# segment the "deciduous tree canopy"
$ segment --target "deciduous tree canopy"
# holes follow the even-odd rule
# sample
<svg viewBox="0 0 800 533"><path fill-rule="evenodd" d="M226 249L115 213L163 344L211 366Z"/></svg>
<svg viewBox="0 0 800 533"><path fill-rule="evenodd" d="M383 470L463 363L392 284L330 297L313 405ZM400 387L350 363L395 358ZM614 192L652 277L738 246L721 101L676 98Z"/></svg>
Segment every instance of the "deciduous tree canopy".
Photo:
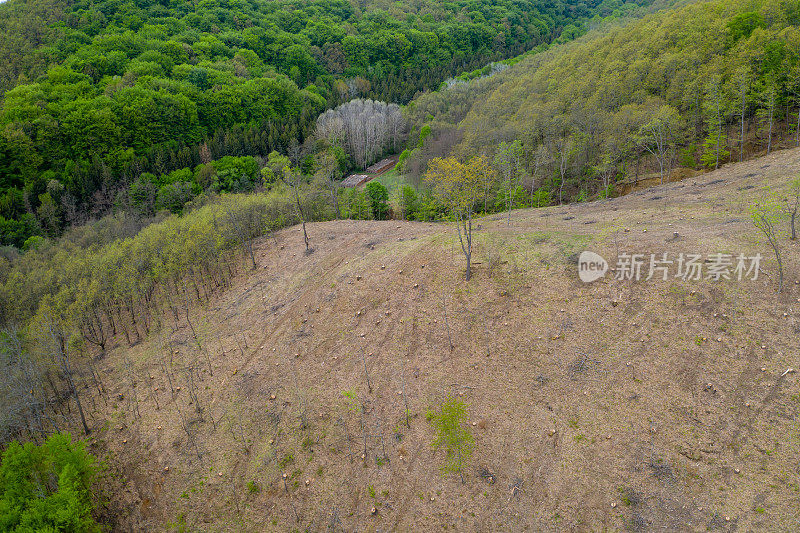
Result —
<svg viewBox="0 0 800 533"><path fill-rule="evenodd" d="M592 16L618 16L649 2L592 1L575 5L522 0L386 3L371 0L357 4L342 0L271 0L175 2L96 0L79 0L59 3L48 0L10 0L0 5L0 181L0 241L20 247L33 234L58 234L64 227L107 212L144 171L157 176L226 156L267 156L272 150L284 151L293 140L303 144L321 111L358 96L405 103L421 90L437 87L444 79L559 39L568 39L583 32ZM172 183L168 189L156 192L162 206L171 209L188 193L187 187ZM49 189L52 180L64 187L56 197Z"/></svg>
<svg viewBox="0 0 800 533"><path fill-rule="evenodd" d="M36 531L61 531L100 532L101 528L92 517L91 489L96 473L95 459L86 451L82 442L73 442L69 434L53 434L41 447L31 443L23 445L13 441L3 453L0 465L0 530L13 532Z"/></svg>
<svg viewBox="0 0 800 533"><path fill-rule="evenodd" d="M638 174L638 163L642 160L649 172L666 176L675 165L712 169L727 161L774 149L778 140L797 142L800 99L800 8L797 3L774 0L714 0L658 12L626 25L605 26L577 40L525 58L493 76L421 96L407 108L413 132L433 131L417 149L423 173L430 155L446 155L452 149L457 156L497 152L502 142L522 141L524 169L531 177L528 187L568 200L607 194L615 179ZM409 172L419 169L411 157L406 165Z"/></svg>

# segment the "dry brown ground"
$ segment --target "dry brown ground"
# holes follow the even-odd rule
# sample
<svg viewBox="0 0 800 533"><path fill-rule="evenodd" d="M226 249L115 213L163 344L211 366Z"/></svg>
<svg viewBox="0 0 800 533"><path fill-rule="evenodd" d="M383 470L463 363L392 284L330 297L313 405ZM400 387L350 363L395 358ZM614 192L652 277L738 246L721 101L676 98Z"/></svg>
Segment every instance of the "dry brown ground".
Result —
<svg viewBox="0 0 800 533"><path fill-rule="evenodd" d="M314 254L303 255L301 230L292 227L258 243L259 270L237 276L233 288L191 316L211 357L212 377L185 324L164 331L180 393L171 399L158 334L133 348L118 346L102 361L104 381L116 403L97 404L93 450L109 456L120 530L259 531L618 531L793 531L800 521L800 425L800 374L783 372L798 367L797 340L800 327L797 246L781 238L787 265L787 291L776 295L775 262L750 222L745 207L767 185L779 188L800 171L800 150L791 150L605 202L513 212L510 227L502 215L483 219L477 232L475 278L463 282L463 260L452 228L442 224L337 221L310 225ZM573 254L587 248L610 258L619 252L762 253L766 257L758 281L603 281L580 283ZM442 473L443 452L432 449L433 431L424 413L451 393L466 402L476 447L462 483L457 475ZM177 369L193 362L201 369L195 376L202 416L189 401L187 376ZM135 416L126 358L132 362L140 417ZM355 392L365 414L350 409L344 391ZM410 428L405 426L404 383L411 415Z"/></svg>

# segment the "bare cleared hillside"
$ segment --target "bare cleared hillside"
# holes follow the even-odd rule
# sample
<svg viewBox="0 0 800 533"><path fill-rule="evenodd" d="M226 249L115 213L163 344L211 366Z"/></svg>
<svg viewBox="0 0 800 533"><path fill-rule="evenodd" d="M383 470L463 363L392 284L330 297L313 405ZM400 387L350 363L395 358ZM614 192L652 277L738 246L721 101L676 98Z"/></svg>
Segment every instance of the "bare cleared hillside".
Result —
<svg viewBox="0 0 800 533"><path fill-rule="evenodd" d="M799 148L609 201L513 212L510 226L503 215L482 219L476 235L475 277L463 282L463 259L453 227L443 224L338 221L308 225L314 253L304 255L301 229L292 227L258 243L259 269L238 277L233 288L182 318L165 317L162 332L131 348L120 343L98 364L112 403L93 405L92 451L108 457L119 530L135 531L185 527L189 531L599 531L604 530L719 531L793 531L800 519L800 486L798 482L800 379L797 343L800 326L800 267L796 244L782 236L788 287L778 296L775 259L751 223L746 207L768 186L781 190L800 170ZM589 285L578 280L576 258L580 250L593 250L612 262L621 253L764 254L758 280L615 280L612 273ZM442 473L443 451L432 448L433 430L424 413L451 394L465 401L476 449L463 476Z"/></svg>

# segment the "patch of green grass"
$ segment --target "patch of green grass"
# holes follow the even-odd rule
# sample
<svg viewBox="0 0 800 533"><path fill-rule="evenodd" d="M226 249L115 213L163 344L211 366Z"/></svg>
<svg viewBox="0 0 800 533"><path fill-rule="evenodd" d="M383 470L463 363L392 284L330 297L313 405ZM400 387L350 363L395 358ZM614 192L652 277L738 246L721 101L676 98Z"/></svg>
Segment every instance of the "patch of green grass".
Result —
<svg viewBox="0 0 800 533"><path fill-rule="evenodd" d="M188 531L187 526L185 513L181 512L177 514L175 522L170 522L166 525L169 529L173 529L178 532L181 533Z"/></svg>
<svg viewBox="0 0 800 533"><path fill-rule="evenodd" d="M345 398L346 406L350 411L355 412L361 409L360 403L356 391L351 389L342 391L341 395Z"/></svg>
<svg viewBox="0 0 800 533"><path fill-rule="evenodd" d="M463 402L453 397L449 397L434 409L429 409L426 416L434 427L435 431L435 437L433 443L434 448L443 448L446 453L446 461L442 468L443 472L450 472L459 473L463 477L463 470L468 459L472 454L474 446L474 440L466 423L467 419L466 407Z"/></svg>
<svg viewBox="0 0 800 533"><path fill-rule="evenodd" d="M391 197L391 195L394 191L401 188L401 187L410 183L393 168L390 170L374 178L370 181L375 181L385 186Z"/></svg>
<svg viewBox="0 0 800 533"><path fill-rule="evenodd" d="M294 463L294 458L292 454L288 453L282 458L278 461L278 466L283 469L290 465Z"/></svg>
<svg viewBox="0 0 800 533"><path fill-rule="evenodd" d="M619 487L618 490L620 493L620 498L622 502L625 506L630 506L632 502L627 489L623 487Z"/></svg>

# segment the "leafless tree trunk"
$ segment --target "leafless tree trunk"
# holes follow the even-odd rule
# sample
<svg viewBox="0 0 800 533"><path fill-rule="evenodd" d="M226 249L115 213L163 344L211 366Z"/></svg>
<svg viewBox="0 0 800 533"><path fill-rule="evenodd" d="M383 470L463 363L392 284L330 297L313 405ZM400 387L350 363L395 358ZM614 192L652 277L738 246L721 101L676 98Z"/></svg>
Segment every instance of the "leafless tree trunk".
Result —
<svg viewBox="0 0 800 533"><path fill-rule="evenodd" d="M563 204L562 199L567 167L568 157L567 139L561 139L558 144L559 171L560 175L559 192L559 205Z"/></svg>
<svg viewBox="0 0 800 533"><path fill-rule="evenodd" d="M318 116L316 133L319 137L327 140L330 144L341 146L351 157L358 168L365 168L377 160L390 150L395 151L400 136L406 127L399 106L371 100L354 99Z"/></svg>
<svg viewBox="0 0 800 533"><path fill-rule="evenodd" d="M300 421L300 429L305 430L308 426L308 422L306 410L306 401L299 384L297 368L295 360L287 355L286 358L292 368L292 372L298 407L298 417Z"/></svg>
<svg viewBox="0 0 800 533"><path fill-rule="evenodd" d="M193 338L197 346L199 351L205 353L207 363L210 375L213 376L213 369L211 363L210 356L201 343L196 330L190 318L190 307L188 297L188 293L185 281L183 283L184 289L185 315L187 323L189 326L193 336Z"/></svg>
<svg viewBox="0 0 800 533"><path fill-rule="evenodd" d="M306 252L309 252L309 239L306 228L306 220L300 196L299 189L301 177L293 171L289 169L287 169L281 178L292 190L298 214L301 221L304 238L305 248Z"/></svg>
<svg viewBox="0 0 800 533"><path fill-rule="evenodd" d="M366 355L364 354L364 350L362 350L362 360L364 371L366 381L368 388L368 390L371 394L372 390L371 381L367 367L366 360Z"/></svg>
<svg viewBox="0 0 800 533"><path fill-rule="evenodd" d="M767 152L768 156L771 153L773 130L774 117L776 94L774 87L770 87L768 95L768 116L769 114L768 123L768 143Z"/></svg>
<svg viewBox="0 0 800 533"><path fill-rule="evenodd" d="M317 164L318 168L317 175L324 185L328 190L336 218L340 218L340 212L338 200L340 185L339 181L336 179L338 171L338 163L330 153L326 151L317 156Z"/></svg>
<svg viewBox="0 0 800 533"><path fill-rule="evenodd" d="M797 117L796 132L796 145L800 147L800 107L798 107Z"/></svg>
<svg viewBox="0 0 800 533"><path fill-rule="evenodd" d="M466 281L471 280L471 266L472 244L472 206L470 205L466 210L466 215L459 210L456 214L456 223L459 239L466 261Z"/></svg>
<svg viewBox="0 0 800 533"><path fill-rule="evenodd" d="M740 100L740 162L743 161L743 154L745 130L746 99L749 84L749 80L746 74L742 73L739 78Z"/></svg>
<svg viewBox="0 0 800 533"><path fill-rule="evenodd" d="M138 397L136 392L136 388L137 384L134 377L133 368L129 358L126 355L125 360L125 364L130 384L131 391L131 395L133 399L134 405L134 412L137 418L141 418L139 407Z"/></svg>
<svg viewBox="0 0 800 533"><path fill-rule="evenodd" d="M795 224L797 215L800 210L800 178L797 178L791 183L790 196L787 202L786 211L790 218L790 224L791 240L796 240L796 228Z"/></svg>
<svg viewBox="0 0 800 533"><path fill-rule="evenodd" d="M44 333L49 337L51 354L57 363L68 385L71 394L75 400L83 428L86 435L91 433L85 418L83 407L74 380L73 371L69 357L64 333L54 317L48 317L44 325Z"/></svg>
<svg viewBox="0 0 800 533"><path fill-rule="evenodd" d="M715 169L719 169L720 144L722 133L722 119L721 92L719 85L720 81L716 80L711 86L712 93L711 94L714 103L714 107L716 122L715 164Z"/></svg>
<svg viewBox="0 0 800 533"><path fill-rule="evenodd" d="M250 259L252 270L257 269L254 247L254 241L258 236L262 235L266 226L264 213L262 209L263 206L256 203L251 203L238 208L233 206L230 203L225 206L228 225L236 240L244 249Z"/></svg>
<svg viewBox="0 0 800 533"><path fill-rule="evenodd" d="M779 273L779 284L778 293L782 293L783 279L782 257L778 243L773 220L772 220L767 212L756 212L753 216L754 225L766 236L772 248L777 260Z"/></svg>
<svg viewBox="0 0 800 533"><path fill-rule="evenodd" d="M8 442L25 430L30 437L36 440L39 436L45 437L48 432L44 421L49 422L54 429L59 430L58 424L47 412L51 407L47 399L47 393L43 391L42 369L35 363L30 354L24 348L18 332L15 328L4 329L0 338L0 367L3 371L0 375L0 395L3 399L3 409L0 409L0 442Z"/></svg>

